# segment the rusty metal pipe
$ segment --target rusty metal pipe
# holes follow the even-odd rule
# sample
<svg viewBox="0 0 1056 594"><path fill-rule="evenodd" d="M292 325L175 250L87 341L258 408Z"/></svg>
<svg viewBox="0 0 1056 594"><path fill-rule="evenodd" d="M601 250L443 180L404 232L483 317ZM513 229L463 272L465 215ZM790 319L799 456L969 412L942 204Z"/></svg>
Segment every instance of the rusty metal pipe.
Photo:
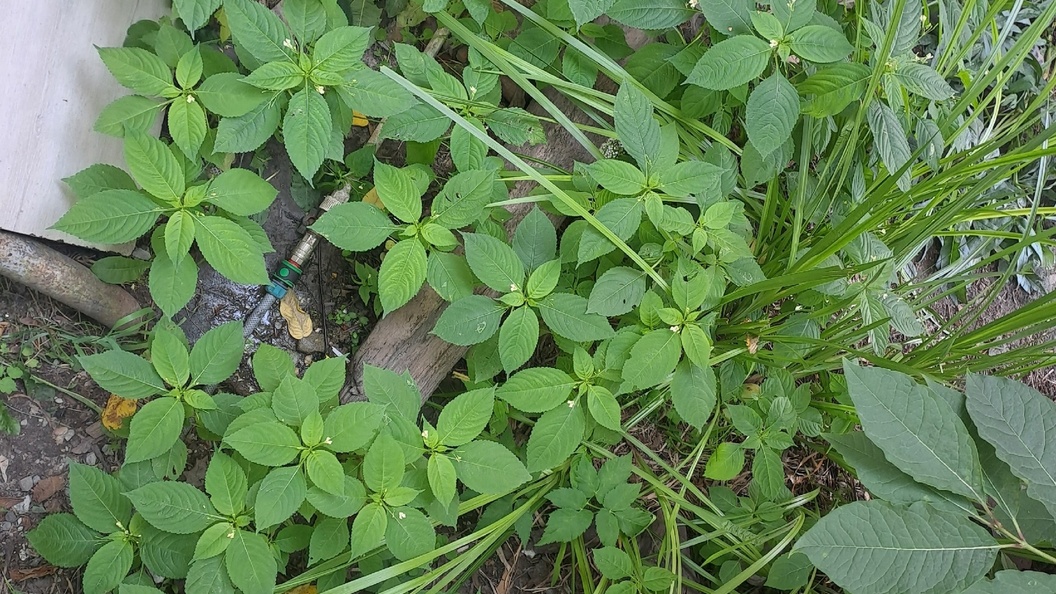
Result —
<svg viewBox="0 0 1056 594"><path fill-rule="evenodd" d="M35 240L5 231L0 231L0 274L69 306L109 327L113 327L120 319L141 309L141 305L126 291L120 287L103 283L86 267Z"/></svg>

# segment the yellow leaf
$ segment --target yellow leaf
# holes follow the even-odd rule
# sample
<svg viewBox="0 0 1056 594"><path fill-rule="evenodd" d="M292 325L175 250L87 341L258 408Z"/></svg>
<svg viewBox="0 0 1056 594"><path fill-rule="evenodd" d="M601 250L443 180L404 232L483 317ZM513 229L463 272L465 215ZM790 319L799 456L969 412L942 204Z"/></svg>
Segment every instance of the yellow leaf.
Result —
<svg viewBox="0 0 1056 594"><path fill-rule="evenodd" d="M101 420L104 427L115 432L122 427L123 420L132 416L137 409L137 400L127 399L111 394L101 415Z"/></svg>
<svg viewBox="0 0 1056 594"><path fill-rule="evenodd" d="M377 193L376 188L371 188L364 196L362 201L366 203L371 204L375 206L380 209L385 209L384 205Z"/></svg>
<svg viewBox="0 0 1056 594"><path fill-rule="evenodd" d="M295 339L301 339L309 335L313 331L313 326L311 318L301 307L294 292L288 290L280 302L280 313L287 322L289 334Z"/></svg>
<svg viewBox="0 0 1056 594"><path fill-rule="evenodd" d="M317 587L312 584L305 584L292 589L286 592L286 594L317 594Z"/></svg>
<svg viewBox="0 0 1056 594"><path fill-rule="evenodd" d="M352 122L353 126L364 127L368 126L369 122L365 115L357 111L353 111L353 117Z"/></svg>

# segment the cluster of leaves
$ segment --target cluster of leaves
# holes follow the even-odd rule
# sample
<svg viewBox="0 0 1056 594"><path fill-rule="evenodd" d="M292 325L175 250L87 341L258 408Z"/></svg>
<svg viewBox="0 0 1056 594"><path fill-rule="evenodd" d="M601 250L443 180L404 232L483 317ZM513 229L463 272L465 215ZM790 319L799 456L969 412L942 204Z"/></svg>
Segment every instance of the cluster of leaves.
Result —
<svg viewBox="0 0 1056 594"><path fill-rule="evenodd" d="M1025 591L1042 591L1056 587L1053 576L1034 572L999 571L992 580L985 579L1003 546L996 534L1033 553L1039 543L1052 543L1056 537L1056 503L1048 457L1053 447L1052 425L1056 422L1056 405L1035 390L1013 380L979 375L968 376L965 393L937 384L921 385L905 374L878 368L866 368L844 361L848 391L864 430L824 436L847 463L853 466L863 485L878 499L841 506L820 519L794 546L838 584L851 591L881 593L939 591L983 593L1019 588ZM1052 556L1041 551L1040 556L1051 563Z"/></svg>

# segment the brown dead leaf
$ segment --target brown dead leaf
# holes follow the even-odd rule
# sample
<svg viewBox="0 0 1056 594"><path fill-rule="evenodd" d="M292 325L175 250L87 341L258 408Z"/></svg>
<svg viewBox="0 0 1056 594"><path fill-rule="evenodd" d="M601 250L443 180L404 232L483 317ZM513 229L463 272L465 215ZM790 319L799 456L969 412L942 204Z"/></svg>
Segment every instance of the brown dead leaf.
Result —
<svg viewBox="0 0 1056 594"><path fill-rule="evenodd" d="M371 188L364 196L362 200L365 203L373 205L380 209L384 209L385 207L383 203L377 193L376 188Z"/></svg>
<svg viewBox="0 0 1056 594"><path fill-rule="evenodd" d="M286 592L286 594L317 594L317 587L313 584L306 584L294 588Z"/></svg>
<svg viewBox="0 0 1056 594"><path fill-rule="evenodd" d="M65 479L61 476L51 476L43 479L36 484L32 489L32 498L34 502L41 503L49 499L57 493L62 490L65 485Z"/></svg>
<svg viewBox="0 0 1056 594"><path fill-rule="evenodd" d="M120 429L125 419L130 417L136 412L138 405L136 400L126 399L116 395L111 394L102 413L101 418L103 426L112 431L115 431Z"/></svg>
<svg viewBox="0 0 1056 594"><path fill-rule="evenodd" d="M57 572L57 567L49 565L43 565L27 569L12 568L10 571L11 580L16 583L53 574Z"/></svg>
<svg viewBox="0 0 1056 594"><path fill-rule="evenodd" d="M312 321L310 317L302 308L293 291L287 291L280 302L280 313L288 324L288 331L292 338L299 340L311 334L313 327Z"/></svg>
<svg viewBox="0 0 1056 594"><path fill-rule="evenodd" d="M746 336L746 346L750 354L756 354L758 350L759 342L759 337L750 335Z"/></svg>
<svg viewBox="0 0 1056 594"><path fill-rule="evenodd" d="M9 510L14 506L21 502L23 498L13 497L0 497L0 509L5 511Z"/></svg>

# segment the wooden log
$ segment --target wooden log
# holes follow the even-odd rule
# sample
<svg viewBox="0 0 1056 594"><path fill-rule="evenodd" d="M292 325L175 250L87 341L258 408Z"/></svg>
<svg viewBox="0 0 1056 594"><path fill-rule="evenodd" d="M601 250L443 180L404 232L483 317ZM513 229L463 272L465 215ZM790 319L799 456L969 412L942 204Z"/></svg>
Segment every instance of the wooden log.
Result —
<svg viewBox="0 0 1056 594"><path fill-rule="evenodd" d="M448 304L427 285L409 303L381 319L362 344L350 364L350 380L341 392L341 403L364 399L363 386L363 369L366 364L400 373L407 371L418 385L424 403L457 363L465 354L468 348L450 344L430 333ZM575 161L592 161L590 154L561 127L548 125L545 129L547 139L545 143L529 147L521 152L530 157L571 169ZM545 93L550 100L573 120L583 124L592 123L568 99L549 88ZM512 216L506 224L507 233L511 233L534 205L528 203L507 207ZM537 185L533 182L521 181L512 188L510 194L513 198L525 196ZM528 110L544 117L546 112L534 103Z"/></svg>

